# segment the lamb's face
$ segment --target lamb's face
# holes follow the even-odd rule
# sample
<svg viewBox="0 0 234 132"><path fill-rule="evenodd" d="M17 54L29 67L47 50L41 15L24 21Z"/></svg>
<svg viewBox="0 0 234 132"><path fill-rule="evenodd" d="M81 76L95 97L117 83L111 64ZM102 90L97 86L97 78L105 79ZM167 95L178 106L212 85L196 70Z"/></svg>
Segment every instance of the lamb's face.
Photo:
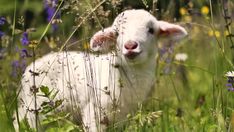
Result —
<svg viewBox="0 0 234 132"><path fill-rule="evenodd" d="M117 50L124 60L131 62L141 62L147 59L148 58L153 58L150 56L154 56L156 51L156 44L155 40L157 39L155 33L158 32L158 28L156 24L156 19L149 13L143 10L129 10L120 14L115 20L113 24L114 30L118 33L117 40Z"/></svg>
<svg viewBox="0 0 234 132"><path fill-rule="evenodd" d="M181 26L162 21L159 21L153 16L148 12L144 10L127 10L118 15L114 22L112 26L104 29L96 33L91 39L90 43L92 51L109 52L110 48L114 46L119 56L124 60L128 62L143 63L154 56L156 51L156 42L159 37L165 37L169 39L177 40L187 35L186 30Z"/></svg>

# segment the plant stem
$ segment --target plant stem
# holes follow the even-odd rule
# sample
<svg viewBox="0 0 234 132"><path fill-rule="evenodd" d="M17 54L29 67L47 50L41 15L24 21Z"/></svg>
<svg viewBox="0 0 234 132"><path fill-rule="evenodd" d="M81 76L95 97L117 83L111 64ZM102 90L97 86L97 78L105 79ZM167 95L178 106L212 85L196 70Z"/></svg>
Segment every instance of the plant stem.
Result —
<svg viewBox="0 0 234 132"><path fill-rule="evenodd" d="M33 74L33 86L32 90L33 88L34 100L34 105L35 119L36 131L38 132L38 114L37 103L37 99L36 95L37 91L35 79L35 74ZM35 47L33 47L33 72L35 72L35 57L36 59L35 54Z"/></svg>

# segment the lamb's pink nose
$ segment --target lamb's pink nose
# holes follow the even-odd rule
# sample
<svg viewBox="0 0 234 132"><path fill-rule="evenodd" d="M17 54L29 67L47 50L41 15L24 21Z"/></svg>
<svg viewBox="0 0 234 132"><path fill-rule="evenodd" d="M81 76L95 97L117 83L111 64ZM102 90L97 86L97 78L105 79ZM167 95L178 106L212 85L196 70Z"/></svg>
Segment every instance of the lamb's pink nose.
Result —
<svg viewBox="0 0 234 132"><path fill-rule="evenodd" d="M129 41L125 43L124 47L128 50L133 50L137 48L138 47L138 43L134 41Z"/></svg>

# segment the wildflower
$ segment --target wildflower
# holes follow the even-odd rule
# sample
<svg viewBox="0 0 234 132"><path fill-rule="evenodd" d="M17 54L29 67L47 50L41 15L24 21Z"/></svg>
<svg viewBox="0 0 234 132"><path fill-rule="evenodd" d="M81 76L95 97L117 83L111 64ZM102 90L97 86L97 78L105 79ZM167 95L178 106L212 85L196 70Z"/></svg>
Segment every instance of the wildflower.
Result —
<svg viewBox="0 0 234 132"><path fill-rule="evenodd" d="M225 36L229 36L230 34L228 30L225 30L224 33Z"/></svg>
<svg viewBox="0 0 234 132"><path fill-rule="evenodd" d="M33 56L29 54L27 50L27 48L26 50L25 48L21 50L21 55L20 53L21 58L24 58L31 57Z"/></svg>
<svg viewBox="0 0 234 132"><path fill-rule="evenodd" d="M183 7L182 8L181 7L179 11L182 16L186 14L187 14L187 10Z"/></svg>
<svg viewBox="0 0 234 132"><path fill-rule="evenodd" d="M210 37L214 35L214 34L213 30L209 30L208 32L208 36L210 36Z"/></svg>
<svg viewBox="0 0 234 132"><path fill-rule="evenodd" d="M0 25L4 25L6 21L7 20L3 17L0 17ZM5 33L1 31L0 32L0 40L4 34L5 36Z"/></svg>
<svg viewBox="0 0 234 132"><path fill-rule="evenodd" d="M26 68L26 60L23 59L23 60L18 61L20 60L13 60L11 64L12 69L11 74L13 77L17 77L17 74L18 76L20 72L24 72L24 71Z"/></svg>
<svg viewBox="0 0 234 132"><path fill-rule="evenodd" d="M7 50L4 48L0 48L0 59L3 59L6 55L5 51Z"/></svg>
<svg viewBox="0 0 234 132"><path fill-rule="evenodd" d="M24 72L26 68L27 65L26 64L27 60L26 62L26 59L22 59L20 62L20 68L21 72Z"/></svg>
<svg viewBox="0 0 234 132"><path fill-rule="evenodd" d="M219 31L215 31L214 33L217 38L219 38L221 36Z"/></svg>
<svg viewBox="0 0 234 132"><path fill-rule="evenodd" d="M14 77L16 77L18 73L18 69L20 65L18 60L14 60L14 62L13 60L11 65L12 69L11 75Z"/></svg>
<svg viewBox="0 0 234 132"><path fill-rule="evenodd" d="M29 44L28 34L29 33L25 32L24 31L23 36L21 39L21 42L23 46L25 46Z"/></svg>
<svg viewBox="0 0 234 132"><path fill-rule="evenodd" d="M219 31L217 31L209 30L208 32L208 36L212 37L213 36L217 37L218 39L221 35Z"/></svg>
<svg viewBox="0 0 234 132"><path fill-rule="evenodd" d="M45 0L44 6L47 14L47 20L48 22L51 21L52 18L56 10L56 8L57 0Z"/></svg>
<svg viewBox="0 0 234 132"><path fill-rule="evenodd" d="M225 85L228 87L228 91L234 91L234 71L230 71L225 74L225 75L228 79L228 83Z"/></svg>
<svg viewBox="0 0 234 132"><path fill-rule="evenodd" d="M37 47L38 43L38 41L37 40L33 40L29 42L29 47L32 48L33 48Z"/></svg>
<svg viewBox="0 0 234 132"><path fill-rule="evenodd" d="M208 15L209 11L209 8L207 6L203 6L201 9L201 13L204 15Z"/></svg>
<svg viewBox="0 0 234 132"><path fill-rule="evenodd" d="M58 0L45 0L44 6L47 14L47 20L48 22L53 21L51 22L53 31L57 30L58 27L56 19L58 19L59 21L60 17L60 12L59 12L55 15L57 3L58 3ZM54 20L52 20L52 19L55 14Z"/></svg>
<svg viewBox="0 0 234 132"><path fill-rule="evenodd" d="M1 31L0 32L0 38L5 35L5 33Z"/></svg>
<svg viewBox="0 0 234 132"><path fill-rule="evenodd" d="M179 61L183 61L187 60L188 57L186 53L179 53L175 55L175 60Z"/></svg>
<svg viewBox="0 0 234 132"><path fill-rule="evenodd" d="M234 78L234 71L230 71L226 73L225 76L229 78Z"/></svg>
<svg viewBox="0 0 234 132"><path fill-rule="evenodd" d="M165 74L169 74L171 72L171 68L172 56L173 58L172 54L174 53L174 41L170 41L168 42L164 42L163 45L159 45L159 55L160 59L164 64L163 69L163 73Z"/></svg>
<svg viewBox="0 0 234 132"><path fill-rule="evenodd" d="M0 17L0 25L4 25L6 21L7 20L3 17Z"/></svg>

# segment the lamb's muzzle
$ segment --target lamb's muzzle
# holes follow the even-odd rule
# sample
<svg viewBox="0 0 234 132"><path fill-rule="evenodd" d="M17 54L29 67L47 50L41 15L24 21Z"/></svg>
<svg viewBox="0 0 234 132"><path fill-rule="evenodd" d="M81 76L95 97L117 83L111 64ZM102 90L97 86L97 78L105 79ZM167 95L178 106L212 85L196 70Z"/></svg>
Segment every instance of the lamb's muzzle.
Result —
<svg viewBox="0 0 234 132"><path fill-rule="evenodd" d="M30 126L35 127L35 113L27 110L35 108L35 99L30 89L34 85L32 75L29 70L40 74L35 77L36 82L35 86L39 88L43 85L58 93L55 99L60 99L64 100L62 104L58 109L70 112L72 117L77 117L81 115L82 122L85 131L89 131L93 132L100 131L105 131L105 127L112 122L116 122L125 118L127 114L136 108L138 103L142 102L147 96L154 85L155 79L155 69L156 65L155 56L157 52L157 47L156 42L161 37L169 39L178 40L187 35L186 30L181 26L158 20L148 12L144 10L127 10L117 16L112 26L99 31L93 35L90 41L90 47L93 52L98 52L104 54L90 54L90 52L68 52L50 53L35 61L35 70L32 65L28 66L22 78L22 88L19 97L21 101L19 109L19 116L21 121L24 117L28 118ZM37 107L40 108L42 103L49 100L41 96L37 96ZM39 118L44 119L43 114L39 114ZM40 90L36 95L41 95ZM73 111L81 111L79 113ZM17 128L17 123L14 124Z"/></svg>
<svg viewBox="0 0 234 132"><path fill-rule="evenodd" d="M133 41L129 41L125 43L124 46L124 48L128 51L126 52L128 53L124 54L127 58L132 59L133 59L142 52L140 51L142 50L138 50L139 46L138 48L139 44L137 42Z"/></svg>

